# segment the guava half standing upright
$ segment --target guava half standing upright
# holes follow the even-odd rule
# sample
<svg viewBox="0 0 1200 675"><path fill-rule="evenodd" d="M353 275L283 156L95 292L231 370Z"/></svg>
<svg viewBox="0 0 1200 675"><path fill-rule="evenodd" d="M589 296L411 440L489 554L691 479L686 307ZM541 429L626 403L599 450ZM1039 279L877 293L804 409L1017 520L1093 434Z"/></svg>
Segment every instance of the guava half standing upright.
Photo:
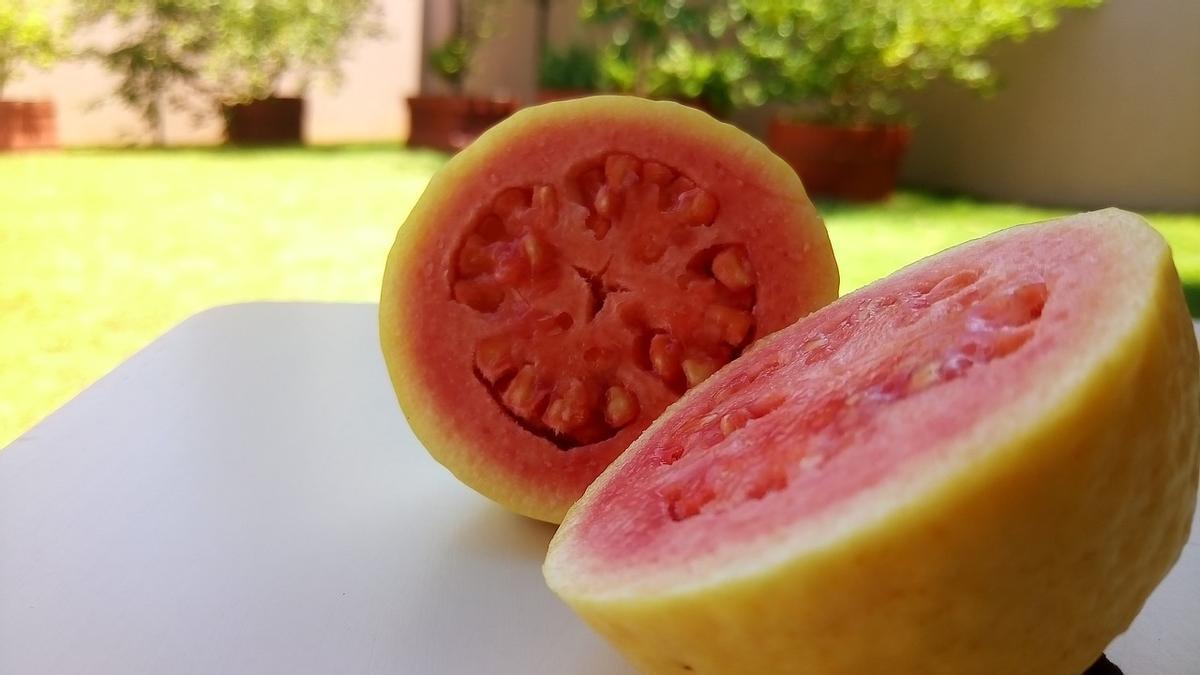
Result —
<svg viewBox="0 0 1200 675"><path fill-rule="evenodd" d="M1200 367L1196 341L1169 250L1161 237L1134 214L1110 209L1008 230L925 259L844 298L764 340L669 408L588 490L568 514L551 544L544 570L550 588L647 673L803 673L811 675L1070 675L1082 672L1131 621L1182 551L1196 503L1200 405Z"/></svg>
<svg viewBox="0 0 1200 675"><path fill-rule="evenodd" d="M753 341L832 301L837 295L838 274L826 231L792 169L749 135L683 105L609 95L525 109L487 132L436 174L398 234L384 273L380 307L380 338L392 381L409 424L432 455L469 486L519 513L556 523L586 487L666 406L742 352Z"/></svg>

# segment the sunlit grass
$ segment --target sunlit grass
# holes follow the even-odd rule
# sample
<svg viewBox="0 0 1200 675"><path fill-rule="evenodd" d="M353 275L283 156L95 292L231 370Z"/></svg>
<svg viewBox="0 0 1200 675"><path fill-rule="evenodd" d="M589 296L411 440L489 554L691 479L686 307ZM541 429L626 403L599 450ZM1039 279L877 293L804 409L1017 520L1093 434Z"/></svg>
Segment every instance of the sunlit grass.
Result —
<svg viewBox="0 0 1200 675"><path fill-rule="evenodd" d="M0 447L162 332L193 313L218 304L254 300L375 301L383 262L396 230L433 171L445 161L441 155L376 146L328 149L133 151L91 151L44 155L0 156ZM928 254L1014 223L1051 217L1059 212L905 192L883 206L822 205L842 270L844 292ZM1172 243L1186 282L1200 289L1200 216L1150 216Z"/></svg>
<svg viewBox="0 0 1200 675"><path fill-rule="evenodd" d="M260 151L211 150L70 152L61 154L0 158L0 447L162 332L193 313L214 305L251 300L371 301L377 297L384 258L398 226L444 157L435 154L402 152L391 146L332 150L295 149Z"/></svg>
<svg viewBox="0 0 1200 675"><path fill-rule="evenodd" d="M1067 211L1008 204L981 202L966 198L905 192L880 205L861 205L824 202L818 206L827 221L841 272L843 294L889 273L898 267L964 241L982 236L1014 224L1038 221L1071 213ZM1189 295L1193 315L1200 314L1200 214L1152 214L1144 214L1151 224L1164 235L1172 247L1175 259Z"/></svg>

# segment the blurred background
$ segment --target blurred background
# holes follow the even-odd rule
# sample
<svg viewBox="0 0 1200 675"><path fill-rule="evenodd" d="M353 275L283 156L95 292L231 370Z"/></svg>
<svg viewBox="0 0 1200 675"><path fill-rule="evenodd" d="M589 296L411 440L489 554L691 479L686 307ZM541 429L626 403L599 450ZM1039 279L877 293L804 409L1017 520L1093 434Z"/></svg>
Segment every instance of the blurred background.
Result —
<svg viewBox="0 0 1200 675"><path fill-rule="evenodd" d="M1191 0L197 0L0 0L0 447L186 316L215 305L252 300L374 301L390 241L434 170L481 132L523 105L605 91L667 99L704 109L755 134L797 169L826 218L841 268L843 294L935 251L1010 225L1113 205L1142 212L1172 245L1193 315L1200 313L1200 2Z"/></svg>

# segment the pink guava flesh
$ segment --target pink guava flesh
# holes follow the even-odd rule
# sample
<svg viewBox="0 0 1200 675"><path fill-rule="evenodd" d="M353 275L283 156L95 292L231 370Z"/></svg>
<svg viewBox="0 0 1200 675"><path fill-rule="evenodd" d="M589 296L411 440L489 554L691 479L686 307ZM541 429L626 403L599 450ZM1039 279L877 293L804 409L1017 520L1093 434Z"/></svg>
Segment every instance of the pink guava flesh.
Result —
<svg viewBox="0 0 1200 675"><path fill-rule="evenodd" d="M668 138L639 126L603 125L581 136L578 122L541 125L536 142L516 143L504 153L505 172L477 171L462 179L436 216L439 221L416 244L423 267L405 270L403 298L406 337L419 355L406 376L423 384L425 397L455 431L527 489L562 494L563 509L673 401L741 353L748 344L833 299L837 273L823 228L802 195L773 193L750 155L726 159L704 139Z"/></svg>
<svg viewBox="0 0 1200 675"><path fill-rule="evenodd" d="M1044 363L1070 357L1070 343L1062 338L1100 315L1099 275L1119 274L1120 254L1092 231L1080 229L1055 238L1012 236L981 243L915 266L837 302L770 337L677 404L630 449L631 456L595 496L584 519L577 522L576 543L596 565L679 564L716 548L767 538L787 524L818 515L919 461L936 461L952 439L971 431L973 422L1022 395Z"/></svg>

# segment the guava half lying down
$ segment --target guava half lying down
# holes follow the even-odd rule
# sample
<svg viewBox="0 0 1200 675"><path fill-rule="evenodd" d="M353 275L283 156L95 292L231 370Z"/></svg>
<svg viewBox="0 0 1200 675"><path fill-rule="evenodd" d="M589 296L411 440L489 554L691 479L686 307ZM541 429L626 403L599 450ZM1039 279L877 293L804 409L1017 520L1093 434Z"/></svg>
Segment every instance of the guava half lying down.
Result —
<svg viewBox="0 0 1200 675"><path fill-rule="evenodd" d="M674 404L587 490L556 533L543 569L550 588L647 673L799 673L829 675L1072 675L1082 672L1131 621L1182 550L1196 501L1199 398L1197 346L1169 250L1159 235L1133 214L1109 210L1011 229L918 262L779 331Z"/></svg>

